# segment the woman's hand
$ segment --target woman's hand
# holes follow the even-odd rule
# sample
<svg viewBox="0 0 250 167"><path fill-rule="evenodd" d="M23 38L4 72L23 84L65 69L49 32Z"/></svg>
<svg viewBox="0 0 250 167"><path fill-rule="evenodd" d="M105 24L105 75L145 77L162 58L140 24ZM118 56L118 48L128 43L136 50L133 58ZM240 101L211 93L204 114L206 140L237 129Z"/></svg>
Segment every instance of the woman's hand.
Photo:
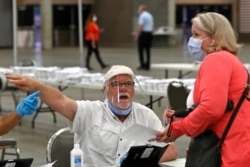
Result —
<svg viewBox="0 0 250 167"><path fill-rule="evenodd" d="M164 131L159 132L161 133L156 134L156 141L161 142L166 142L166 143L175 141L177 138L175 137L170 133L169 132L170 124L166 126L163 130Z"/></svg>
<svg viewBox="0 0 250 167"><path fill-rule="evenodd" d="M103 28L101 28L99 29L100 33L106 32L105 31L105 29Z"/></svg>
<svg viewBox="0 0 250 167"><path fill-rule="evenodd" d="M163 121L166 127L164 128L162 132L158 133L156 136L156 141L161 142L166 142L166 143L175 141L176 140L176 136L175 138L171 133L172 127L172 122L176 121L182 118L178 118L174 116L175 110L167 109L163 112Z"/></svg>
<svg viewBox="0 0 250 167"><path fill-rule="evenodd" d="M173 118L175 110L167 109L163 112L163 121L166 127L170 122L170 119Z"/></svg>

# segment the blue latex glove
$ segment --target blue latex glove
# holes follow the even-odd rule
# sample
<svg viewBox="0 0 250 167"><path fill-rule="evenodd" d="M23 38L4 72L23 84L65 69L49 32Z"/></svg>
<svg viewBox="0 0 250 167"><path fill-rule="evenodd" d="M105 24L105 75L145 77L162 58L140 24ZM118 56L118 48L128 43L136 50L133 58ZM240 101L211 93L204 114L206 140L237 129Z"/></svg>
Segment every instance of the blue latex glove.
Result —
<svg viewBox="0 0 250 167"><path fill-rule="evenodd" d="M124 153L121 157L119 161L120 161L120 166L122 164L127 157L128 156L128 152Z"/></svg>
<svg viewBox="0 0 250 167"><path fill-rule="evenodd" d="M22 117L26 115L31 115L37 110L38 106L40 91L37 91L24 98L22 102L16 107L16 111L19 116Z"/></svg>

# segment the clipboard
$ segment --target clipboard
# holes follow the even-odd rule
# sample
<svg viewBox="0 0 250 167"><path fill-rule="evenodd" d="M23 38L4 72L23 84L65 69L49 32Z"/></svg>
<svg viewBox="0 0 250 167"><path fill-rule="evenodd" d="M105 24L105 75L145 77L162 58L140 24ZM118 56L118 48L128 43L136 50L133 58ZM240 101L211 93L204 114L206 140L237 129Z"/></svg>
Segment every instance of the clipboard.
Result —
<svg viewBox="0 0 250 167"><path fill-rule="evenodd" d="M121 167L160 167L159 162L160 159L164 153L168 146L169 145L162 147L151 145L143 145L141 146L132 146L128 152L128 154L124 161L122 162Z"/></svg>
<svg viewBox="0 0 250 167"><path fill-rule="evenodd" d="M33 163L33 158L24 158L20 159L16 159L6 160L1 160L0 163L0 167L31 167L32 161Z"/></svg>

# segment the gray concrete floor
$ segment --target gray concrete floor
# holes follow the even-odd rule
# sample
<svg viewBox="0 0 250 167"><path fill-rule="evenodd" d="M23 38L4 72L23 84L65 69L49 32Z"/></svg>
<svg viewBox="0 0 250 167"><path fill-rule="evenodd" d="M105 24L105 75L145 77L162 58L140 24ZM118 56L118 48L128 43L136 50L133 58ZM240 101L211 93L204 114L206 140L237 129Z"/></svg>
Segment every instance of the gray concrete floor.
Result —
<svg viewBox="0 0 250 167"><path fill-rule="evenodd" d="M21 155L21 158L33 157L34 159L32 166L35 167L46 163L46 148L49 138L59 129L67 126L65 118L58 114L57 114L57 122L54 124L51 113L42 113L38 115L35 124L35 128L31 127L32 116L23 118L22 124L16 127L7 134L1 137L4 138L16 138ZM33 58L39 66L58 66L62 67L79 66L81 65L80 61L79 48L56 48L54 49L38 52L33 49L18 49L18 62L26 58ZM102 59L109 65L121 64L130 66L134 71L138 75L152 76L155 78L164 78L164 70L137 71L138 64L138 59L137 52L135 47L127 48L100 48ZM152 48L151 63L178 62L193 62L191 58L186 54L187 52L183 45L177 45L179 46L170 47ZM11 49L2 49L0 51L0 67L8 67L13 66L13 53ZM14 104L11 96L9 92L4 92L1 97L1 105L4 111L7 112L15 109ZM184 136L175 141L178 149L178 157L185 157L189 139L188 137ZM103 96L100 91L92 90L84 90L85 99L94 100L98 99L102 100ZM240 59L245 63L250 63L250 59L249 55L250 51L250 45L245 45L239 55ZM81 99L81 94L77 88L69 88L64 91L65 94L74 99ZM153 109L157 114L160 117L167 103L167 99L163 99L161 105L154 104ZM106 69L102 71L93 54L91 62L92 67L96 70L92 71L104 73L108 70ZM172 71L168 74L172 77L178 76L178 71ZM194 73L188 77L195 77ZM146 96L144 103L148 100ZM14 158L8 156L5 158Z"/></svg>

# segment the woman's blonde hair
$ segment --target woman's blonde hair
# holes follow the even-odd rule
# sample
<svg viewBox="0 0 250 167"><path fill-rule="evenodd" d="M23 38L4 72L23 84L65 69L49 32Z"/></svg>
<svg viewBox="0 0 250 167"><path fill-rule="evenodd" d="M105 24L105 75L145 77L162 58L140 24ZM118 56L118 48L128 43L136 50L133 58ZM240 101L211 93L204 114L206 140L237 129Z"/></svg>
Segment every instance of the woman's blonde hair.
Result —
<svg viewBox="0 0 250 167"><path fill-rule="evenodd" d="M226 17L218 13L212 12L209 12L205 13L201 13L192 19L192 23L196 25L199 29L205 32L210 37L214 40L211 44L211 45L207 50L208 54L213 52L222 50L226 50L236 55L237 55L242 45L237 43L237 39L238 37L236 33L229 22Z"/></svg>

